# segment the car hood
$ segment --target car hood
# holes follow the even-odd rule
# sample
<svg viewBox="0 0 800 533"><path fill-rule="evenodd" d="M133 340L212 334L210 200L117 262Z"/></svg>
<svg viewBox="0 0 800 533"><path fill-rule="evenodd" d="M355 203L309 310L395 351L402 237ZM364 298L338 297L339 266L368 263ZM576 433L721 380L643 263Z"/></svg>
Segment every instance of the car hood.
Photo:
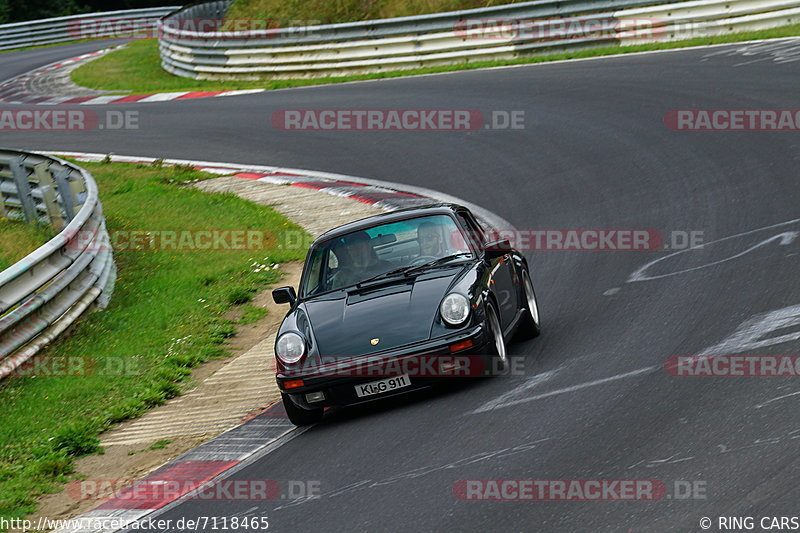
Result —
<svg viewBox="0 0 800 533"><path fill-rule="evenodd" d="M310 322L319 353L324 356L357 356L380 352L408 344L430 339L433 322L437 319L440 302L466 266L459 265L451 268L433 270L411 279L398 279L391 283L352 293L343 292L324 296L304 303L305 310Z"/></svg>

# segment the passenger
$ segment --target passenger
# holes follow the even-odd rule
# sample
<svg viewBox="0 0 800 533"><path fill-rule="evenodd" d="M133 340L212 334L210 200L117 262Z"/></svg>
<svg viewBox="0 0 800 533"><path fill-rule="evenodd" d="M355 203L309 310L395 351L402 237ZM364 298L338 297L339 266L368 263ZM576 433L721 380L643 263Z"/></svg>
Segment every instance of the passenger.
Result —
<svg viewBox="0 0 800 533"><path fill-rule="evenodd" d="M449 253L448 248L441 233L441 227L431 222L422 222L417 229L417 237L420 249L420 257L433 257L437 258L445 255Z"/></svg>

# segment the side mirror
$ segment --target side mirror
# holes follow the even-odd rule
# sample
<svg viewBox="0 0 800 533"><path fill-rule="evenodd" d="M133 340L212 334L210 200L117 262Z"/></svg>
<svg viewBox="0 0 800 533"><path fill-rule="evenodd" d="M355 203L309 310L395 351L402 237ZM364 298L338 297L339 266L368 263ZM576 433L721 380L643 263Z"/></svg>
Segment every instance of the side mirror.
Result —
<svg viewBox="0 0 800 533"><path fill-rule="evenodd" d="M501 257L511 252L512 248L510 242L506 239L501 240L488 243L485 247L484 255L488 259L493 259Z"/></svg>
<svg viewBox="0 0 800 533"><path fill-rule="evenodd" d="M296 293L294 288L290 286L275 288L272 292L273 299L275 303L280 304L285 304L287 303L293 305L297 299Z"/></svg>

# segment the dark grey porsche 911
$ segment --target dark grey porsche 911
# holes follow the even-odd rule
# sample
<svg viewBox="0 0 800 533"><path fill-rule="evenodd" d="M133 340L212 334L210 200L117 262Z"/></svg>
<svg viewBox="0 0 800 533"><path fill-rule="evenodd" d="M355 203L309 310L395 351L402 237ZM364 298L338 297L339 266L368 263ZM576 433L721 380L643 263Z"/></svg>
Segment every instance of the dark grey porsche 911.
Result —
<svg viewBox="0 0 800 533"><path fill-rule="evenodd" d="M273 290L274 301L292 305L276 336L276 376L288 417L295 425L313 424L322 418L325 407L369 401L425 387L445 377L489 375L503 370L507 364L506 343L515 335L524 338L536 337L540 330L538 306L525 257L504 240L487 242L488 236L468 208L451 204L442 204L397 211L350 223L323 234L310 245L297 294L292 286Z"/></svg>

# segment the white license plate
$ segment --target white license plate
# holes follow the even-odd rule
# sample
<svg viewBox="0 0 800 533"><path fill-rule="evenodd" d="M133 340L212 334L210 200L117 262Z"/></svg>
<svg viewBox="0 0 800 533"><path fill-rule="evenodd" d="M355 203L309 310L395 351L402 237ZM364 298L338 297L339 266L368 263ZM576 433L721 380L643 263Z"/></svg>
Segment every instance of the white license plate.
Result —
<svg viewBox="0 0 800 533"><path fill-rule="evenodd" d="M402 388L410 386L411 384L410 378L406 375L405 375L379 380L354 386L357 397L362 397L374 395L392 391Z"/></svg>

